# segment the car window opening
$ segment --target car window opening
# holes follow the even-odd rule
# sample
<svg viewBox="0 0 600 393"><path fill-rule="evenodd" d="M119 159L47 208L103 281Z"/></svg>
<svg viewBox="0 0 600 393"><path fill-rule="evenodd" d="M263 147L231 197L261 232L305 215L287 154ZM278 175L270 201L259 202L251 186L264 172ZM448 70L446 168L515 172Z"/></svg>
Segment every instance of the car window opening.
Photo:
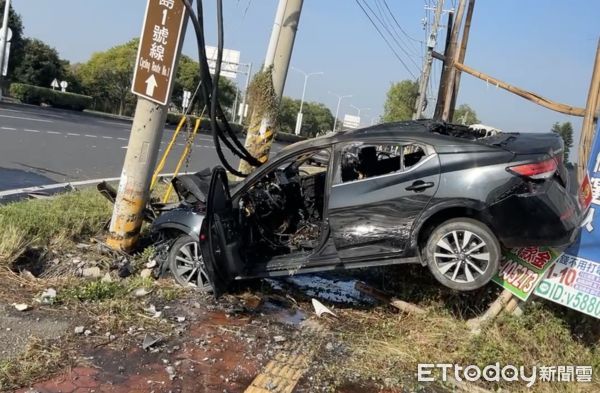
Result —
<svg viewBox="0 0 600 393"><path fill-rule="evenodd" d="M319 245L322 225L326 177L330 158L329 149L303 154L287 161L269 173L260 181L251 187L240 199L240 207L241 221L244 228L244 243L248 249L241 251L248 261L268 261L274 257L296 253L309 253Z"/></svg>
<svg viewBox="0 0 600 393"><path fill-rule="evenodd" d="M406 170L412 167L421 161L426 155L425 151L421 146L413 144L405 145L396 144L364 145L351 144L345 147L342 152L341 167L341 179L343 183L366 179L385 175Z"/></svg>

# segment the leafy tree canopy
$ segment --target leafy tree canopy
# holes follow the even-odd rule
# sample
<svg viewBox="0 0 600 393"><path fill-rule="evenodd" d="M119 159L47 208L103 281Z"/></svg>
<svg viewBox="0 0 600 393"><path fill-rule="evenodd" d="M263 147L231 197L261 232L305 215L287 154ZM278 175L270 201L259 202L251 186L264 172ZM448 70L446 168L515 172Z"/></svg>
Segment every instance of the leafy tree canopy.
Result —
<svg viewBox="0 0 600 393"><path fill-rule="evenodd" d="M303 108L303 121L300 134L305 136L312 137L325 132L333 130L334 117L330 110L323 103L309 102L305 102ZM294 134L297 116L300 106L300 100L287 97L283 97L279 111L279 129L284 132L290 133Z"/></svg>
<svg viewBox="0 0 600 393"><path fill-rule="evenodd" d="M480 122L474 109L473 109L467 104L461 104L454 112L453 118L453 122L456 123L466 125L478 124Z"/></svg>
<svg viewBox="0 0 600 393"><path fill-rule="evenodd" d="M385 122L400 121L413 119L412 118L418 94L418 83L410 80L406 80L392 84L387 93L387 98L384 107L384 113L381 119Z"/></svg>
<svg viewBox="0 0 600 393"><path fill-rule="evenodd" d="M567 122L561 123L557 122L552 125L551 131L557 133L562 137L564 144L564 160L567 164L569 161L569 156L570 150L573 146L573 128L571 122Z"/></svg>

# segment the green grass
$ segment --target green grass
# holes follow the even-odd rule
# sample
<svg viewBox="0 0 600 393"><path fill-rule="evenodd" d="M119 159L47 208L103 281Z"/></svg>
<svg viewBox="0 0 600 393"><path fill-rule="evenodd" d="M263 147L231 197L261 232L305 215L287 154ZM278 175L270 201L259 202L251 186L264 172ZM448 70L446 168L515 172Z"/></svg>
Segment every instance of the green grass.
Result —
<svg viewBox="0 0 600 393"><path fill-rule="evenodd" d="M86 188L86 190L68 193L51 199L23 201L0 206L0 265L7 265L11 263L24 251L27 246L39 246L44 247L59 244L66 241L85 239L98 233L111 216L112 205L95 190Z"/></svg>
<svg viewBox="0 0 600 393"><path fill-rule="evenodd" d="M465 366L473 364L482 367L498 362L502 365L524 366L529 370L534 366L585 365L594 367L594 379L592 384L543 383L537 381L532 390L538 392L600 391L600 379L597 374L600 370L600 343L597 333L584 338L574 332L569 320L555 310L553 305L538 301L528 305L523 316L519 318L503 314L479 335L472 335L464 320L433 306L426 307L428 313L424 315L393 314L383 309L368 312L353 310L342 313L341 321L335 329L335 335L347 352L335 362L329 362L324 371L332 380L343 381L348 378L348 372L362 380L378 380L389 379L400 382L409 390L418 389L418 384L415 377L418 363L452 363ZM495 391L500 388L512 392L529 390L521 383L484 383L479 386ZM592 318L579 315L581 321Z"/></svg>

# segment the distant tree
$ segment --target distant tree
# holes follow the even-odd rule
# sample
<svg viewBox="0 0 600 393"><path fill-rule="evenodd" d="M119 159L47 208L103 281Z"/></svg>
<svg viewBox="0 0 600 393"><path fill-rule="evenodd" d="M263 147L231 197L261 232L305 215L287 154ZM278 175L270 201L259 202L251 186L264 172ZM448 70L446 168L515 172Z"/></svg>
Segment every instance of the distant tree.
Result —
<svg viewBox="0 0 600 393"><path fill-rule="evenodd" d="M332 130L334 122L334 117L330 110L322 103L309 102L305 102L303 108L303 122L300 134L309 137L313 137L320 133ZM280 131L294 134L297 116L300 106L300 100L287 97L283 97L279 112L278 122Z"/></svg>
<svg viewBox="0 0 600 393"><path fill-rule="evenodd" d="M24 29L21 16L17 13L16 13L11 5L9 13L9 17L8 24L13 33L11 41L11 48L8 66L8 72L7 76L9 81L14 80L13 75L14 69L21 63L24 53L23 31ZM5 5L5 0L0 0L0 13L3 13Z"/></svg>
<svg viewBox="0 0 600 393"><path fill-rule="evenodd" d="M56 78L61 81L64 80L67 73L68 62L61 60L57 50L37 39L25 38L23 41L24 55L20 62L13 71L13 80L28 84L49 88L52 81Z"/></svg>
<svg viewBox="0 0 600 393"><path fill-rule="evenodd" d="M412 119L412 117L418 95L418 83L410 80L406 80L392 84L387 93L387 98L384 107L384 113L381 119L385 122L408 120Z"/></svg>
<svg viewBox="0 0 600 393"><path fill-rule="evenodd" d="M180 59L177 75L174 82L172 101L176 106L181 107L183 92L184 89L193 93L196 91L200 79L199 72L199 63L188 56L182 55ZM219 98L221 106L224 112L231 111L234 104L236 93L236 86L229 78L221 77L219 80ZM199 90L195 100L195 110L200 113L205 104L203 96Z"/></svg>
<svg viewBox="0 0 600 393"><path fill-rule="evenodd" d="M132 114L135 103L135 96L130 92L134 66L138 47L139 39L134 39L126 43L113 47L106 51L94 53L89 61L78 66L75 74L81 81L84 92L95 98L97 109L120 114Z"/></svg>
<svg viewBox="0 0 600 393"><path fill-rule="evenodd" d="M569 156L570 150L573 145L573 128L571 122L567 122L561 123L557 122L552 125L551 131L556 133L560 135L564 142L564 159L565 163L569 163Z"/></svg>
<svg viewBox="0 0 600 393"><path fill-rule="evenodd" d="M454 111L453 122L456 123L466 125L478 124L480 122L474 109L473 109L467 104L462 104Z"/></svg>

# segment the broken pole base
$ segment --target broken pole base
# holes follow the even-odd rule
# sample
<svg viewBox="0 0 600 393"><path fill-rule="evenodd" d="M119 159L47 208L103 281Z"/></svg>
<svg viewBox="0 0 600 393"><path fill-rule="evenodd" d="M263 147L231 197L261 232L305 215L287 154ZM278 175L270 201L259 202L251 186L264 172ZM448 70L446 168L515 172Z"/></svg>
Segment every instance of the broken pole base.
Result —
<svg viewBox="0 0 600 393"><path fill-rule="evenodd" d="M427 312L425 310L415 305L392 297L384 292L369 286L362 282L358 282L355 284L355 288L362 293L372 297L392 306L401 311L411 314L424 314Z"/></svg>

